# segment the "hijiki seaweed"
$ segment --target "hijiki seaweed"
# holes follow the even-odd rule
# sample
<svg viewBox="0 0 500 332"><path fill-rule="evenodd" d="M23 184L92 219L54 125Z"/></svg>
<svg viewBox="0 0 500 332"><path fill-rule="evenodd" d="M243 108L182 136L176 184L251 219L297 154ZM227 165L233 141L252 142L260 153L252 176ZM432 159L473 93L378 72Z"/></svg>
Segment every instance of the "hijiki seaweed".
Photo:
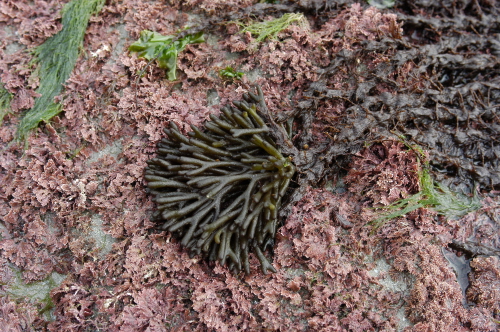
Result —
<svg viewBox="0 0 500 332"><path fill-rule="evenodd" d="M278 221L278 211L295 169L289 158L284 157L269 134L270 129L261 116L266 107L262 90L257 86L257 94L249 93L245 94L242 101L233 102L234 106L223 107L221 116L211 115L202 130L193 125L188 137L184 136L173 121L164 131L168 136L158 144L157 157L148 161L145 176L149 190L157 204L157 210L153 216L154 220L160 223L160 228L171 232L180 238L181 244L190 249L191 254L202 254L211 261L218 260L222 266L227 266L235 272L244 271L250 274L249 253L253 252L260 262L263 273L276 270L263 253L273 248Z"/></svg>

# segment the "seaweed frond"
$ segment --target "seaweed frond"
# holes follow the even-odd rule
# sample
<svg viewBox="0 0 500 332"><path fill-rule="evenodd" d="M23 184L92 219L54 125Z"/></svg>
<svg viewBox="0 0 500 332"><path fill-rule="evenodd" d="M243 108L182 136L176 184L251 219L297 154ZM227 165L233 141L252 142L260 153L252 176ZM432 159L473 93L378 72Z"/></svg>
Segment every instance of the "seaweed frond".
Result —
<svg viewBox="0 0 500 332"><path fill-rule="evenodd" d="M259 42L263 41L267 38L272 39L276 39L277 35L291 24L295 22L300 25L304 25L306 23L306 19L302 13L288 13L277 19L261 22L257 22L247 26L241 31L242 33L249 32L256 37L256 41ZM237 24L242 25L241 22Z"/></svg>
<svg viewBox="0 0 500 332"><path fill-rule="evenodd" d="M387 210L392 211L369 223L374 226L373 232L385 224L389 220L400 217L417 209L422 208L431 208L440 214L450 218L455 218L463 216L468 213L476 210L480 208L481 204L477 196L470 198L458 193L453 192L447 187L434 181L430 174L428 161L424 161L419 172L419 180L421 191L409 197L397 201L382 208ZM404 141L405 145L417 152L417 156L420 156L425 160L425 156L422 149L418 146L410 145ZM422 163L418 157L418 163Z"/></svg>
<svg viewBox="0 0 500 332"><path fill-rule="evenodd" d="M69 77L75 65L80 52L83 40L90 16L100 11L104 4L105 0L73 0L65 5L62 11L62 22L63 28L55 35L50 37L41 45L36 48L34 52L35 57L34 62L39 64L40 85L36 92L42 95L36 99L34 106L24 116L19 124L17 133L18 139L24 140L31 129L35 129L41 121L48 121L57 114L61 112L62 108L60 104L54 102L54 98L61 93L63 85Z"/></svg>
<svg viewBox="0 0 500 332"><path fill-rule="evenodd" d="M204 132L194 125L188 137L181 134L173 121L165 131L168 136L158 144L158 157L149 161L144 178L159 208L153 218L161 223L161 228L180 236L182 245L190 249L192 254L203 254L210 260L215 260L237 272L243 270L249 274L249 253L253 252L260 262L263 273L276 270L264 255L267 249L272 249L278 222L278 210L295 170L289 159L283 156L269 135L270 129L258 113L267 110L261 89L257 88L258 94L249 93L244 95L244 101L233 102L234 106L224 107L220 116L211 116L211 121L206 121Z"/></svg>
<svg viewBox="0 0 500 332"><path fill-rule="evenodd" d="M1 125L6 114L10 112L10 106L13 96L10 92L5 89L4 85L0 81L0 125Z"/></svg>
<svg viewBox="0 0 500 332"><path fill-rule="evenodd" d="M167 70L167 79L171 81L177 80L176 79L177 60L179 52L183 51L188 44L200 43L205 42L203 32L199 32L195 34L190 34L178 39L174 35L164 36L154 31L142 30L139 40L130 45L129 51L137 53L138 56L150 61L156 60L159 67Z"/></svg>
<svg viewBox="0 0 500 332"><path fill-rule="evenodd" d="M220 70L219 71L219 75L222 79L231 81L234 80L240 80L243 76L246 73L238 71L237 71L233 68L229 66L225 68Z"/></svg>

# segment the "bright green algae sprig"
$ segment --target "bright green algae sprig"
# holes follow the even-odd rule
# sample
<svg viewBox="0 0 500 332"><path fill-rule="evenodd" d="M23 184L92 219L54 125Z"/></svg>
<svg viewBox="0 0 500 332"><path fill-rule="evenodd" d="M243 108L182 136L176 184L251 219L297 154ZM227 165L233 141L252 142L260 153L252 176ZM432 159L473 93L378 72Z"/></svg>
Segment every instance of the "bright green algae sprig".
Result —
<svg viewBox="0 0 500 332"><path fill-rule="evenodd" d="M129 52L136 52L138 56L147 60L150 61L156 60L160 68L167 70L167 76L168 80L173 81L177 79L176 73L177 65L177 60L179 52L183 51L188 44L201 43L205 41L203 32L199 32L195 34L189 34L177 40L175 35L164 36L156 32L147 30L143 30L140 35L140 39L129 46Z"/></svg>
<svg viewBox="0 0 500 332"><path fill-rule="evenodd" d="M203 254L210 260L217 260L235 272L244 271L250 274L249 253L253 252L260 262L263 273L276 270L264 255L268 249L272 249L278 222L278 210L295 170L289 159L282 155L269 135L270 129L258 113L267 110L261 89L257 88L258 94L248 93L243 96L243 101L233 102L234 106L224 107L219 117L211 115L211 121L206 121L204 132L195 126L186 138L172 121L165 131L167 135L158 145L158 157L148 161L145 178L159 208L152 218L161 223L161 227L177 235L181 240L182 245L190 249L192 254Z"/></svg>

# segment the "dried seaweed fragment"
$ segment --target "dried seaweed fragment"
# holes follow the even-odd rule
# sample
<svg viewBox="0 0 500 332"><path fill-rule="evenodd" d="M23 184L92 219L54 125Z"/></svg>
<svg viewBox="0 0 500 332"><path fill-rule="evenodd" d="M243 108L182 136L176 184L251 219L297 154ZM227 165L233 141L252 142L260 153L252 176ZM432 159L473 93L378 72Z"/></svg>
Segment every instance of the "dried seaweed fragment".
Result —
<svg viewBox="0 0 500 332"><path fill-rule="evenodd" d="M158 157L148 161L145 177L158 208L153 218L162 223L161 227L179 236L182 244L190 249L192 254L204 254L211 260L217 260L237 273L244 268L246 273L250 273L248 256L251 251L258 257L263 272L276 271L264 254L266 250L272 248L278 220L277 216L281 200L296 169L289 160L283 156L269 135L270 129L258 113L267 110L261 89L257 87L258 95L250 93L243 96L244 101L233 102L234 106L224 107L219 117L211 116L211 120L205 123L205 132L193 125L188 138L181 134L173 121L165 131L168 136L158 144Z"/></svg>

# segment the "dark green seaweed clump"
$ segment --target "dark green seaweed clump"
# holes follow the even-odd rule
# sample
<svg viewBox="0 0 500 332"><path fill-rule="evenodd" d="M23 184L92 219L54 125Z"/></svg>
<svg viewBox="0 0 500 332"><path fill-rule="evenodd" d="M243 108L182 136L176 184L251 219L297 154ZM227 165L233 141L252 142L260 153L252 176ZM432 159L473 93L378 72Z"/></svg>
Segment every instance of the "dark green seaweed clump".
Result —
<svg viewBox="0 0 500 332"><path fill-rule="evenodd" d="M262 272L276 271L264 255L265 250L272 249L278 221L277 214L283 196L295 171L289 159L282 155L269 135L270 129L258 113L267 110L261 89L257 88L258 94L249 93L243 96L243 101L233 102L234 106L224 107L220 116L211 116L211 121L206 122L204 132L193 125L188 137L181 134L177 126L172 121L165 131L168 136L158 144L158 157L148 161L145 178L159 208L152 219L162 222L161 227L179 236L182 244L194 254L203 254L210 260L216 260L236 272L243 270L249 274L249 252L253 252L261 263Z"/></svg>

